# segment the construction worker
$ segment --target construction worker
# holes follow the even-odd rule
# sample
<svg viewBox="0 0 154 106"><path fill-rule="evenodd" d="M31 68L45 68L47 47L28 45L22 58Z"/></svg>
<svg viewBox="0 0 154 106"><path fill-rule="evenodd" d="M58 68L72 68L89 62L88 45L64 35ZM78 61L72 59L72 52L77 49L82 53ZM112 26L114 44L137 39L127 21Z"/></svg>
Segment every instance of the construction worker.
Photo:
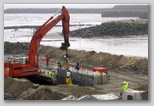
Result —
<svg viewBox="0 0 154 106"><path fill-rule="evenodd" d="M72 84L71 74L70 70L67 70L66 77L66 84L70 86L74 84Z"/></svg>
<svg viewBox="0 0 154 106"><path fill-rule="evenodd" d="M51 74L52 79L53 78L56 78L56 73L54 69Z"/></svg>
<svg viewBox="0 0 154 106"><path fill-rule="evenodd" d="M77 72L80 68L79 67L79 62L77 62L75 69L77 69Z"/></svg>
<svg viewBox="0 0 154 106"><path fill-rule="evenodd" d="M68 56L65 55L64 57L65 61L65 70L69 70L69 60Z"/></svg>
<svg viewBox="0 0 154 106"><path fill-rule="evenodd" d="M49 61L49 57L48 53L45 55L46 59L46 65L48 69Z"/></svg>
<svg viewBox="0 0 154 106"><path fill-rule="evenodd" d="M107 77L109 81L110 79L108 73L109 72L104 72L98 71L97 73L98 75L105 74L106 74Z"/></svg>
<svg viewBox="0 0 154 106"><path fill-rule="evenodd" d="M49 71L47 71L46 74L46 76L50 77L51 76Z"/></svg>
<svg viewBox="0 0 154 106"><path fill-rule="evenodd" d="M11 63L15 63L15 61L16 60L12 59Z"/></svg>
<svg viewBox="0 0 154 106"><path fill-rule="evenodd" d="M66 52L65 56L68 57L68 52Z"/></svg>
<svg viewBox="0 0 154 106"><path fill-rule="evenodd" d="M104 72L98 71L97 72L98 75L104 74Z"/></svg>
<svg viewBox="0 0 154 106"><path fill-rule="evenodd" d="M129 84L127 83L129 82L124 81L122 85L122 93L121 91L120 96L122 96L123 91L128 89Z"/></svg>
<svg viewBox="0 0 154 106"><path fill-rule="evenodd" d="M58 68L62 69L60 68L62 68L62 63L59 61L57 61Z"/></svg>

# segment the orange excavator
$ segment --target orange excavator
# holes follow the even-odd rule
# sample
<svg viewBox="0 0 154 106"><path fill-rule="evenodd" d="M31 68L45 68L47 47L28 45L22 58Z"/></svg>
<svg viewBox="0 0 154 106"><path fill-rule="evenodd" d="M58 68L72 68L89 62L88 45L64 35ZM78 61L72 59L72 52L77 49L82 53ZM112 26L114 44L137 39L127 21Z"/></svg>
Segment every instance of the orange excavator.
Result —
<svg viewBox="0 0 154 106"><path fill-rule="evenodd" d="M54 27L58 22L62 21L63 32L64 38L64 44L63 42L60 48L62 50L67 50L70 45L69 40L69 19L70 19L68 10L63 6L62 9L61 9L55 13L55 15L51 17L41 26L37 29L32 38L29 47L28 54L28 58L24 58L20 61L22 62L13 62L15 63L9 62L5 62L4 65L4 76L16 77L20 77L36 75L42 74L41 73L39 65L39 54L37 52L39 45L42 39L46 34L46 33ZM55 18L54 17L60 10L61 12L62 13Z"/></svg>

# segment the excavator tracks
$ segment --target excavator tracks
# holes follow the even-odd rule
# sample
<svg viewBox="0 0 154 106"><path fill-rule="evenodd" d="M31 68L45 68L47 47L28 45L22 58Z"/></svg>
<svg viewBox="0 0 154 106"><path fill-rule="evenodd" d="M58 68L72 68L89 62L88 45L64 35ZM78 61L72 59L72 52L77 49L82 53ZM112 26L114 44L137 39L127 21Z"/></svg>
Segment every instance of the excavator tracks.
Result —
<svg viewBox="0 0 154 106"><path fill-rule="evenodd" d="M57 85L57 79L55 78L49 77L42 74L40 75L31 76L23 77L29 80L34 83L44 85Z"/></svg>

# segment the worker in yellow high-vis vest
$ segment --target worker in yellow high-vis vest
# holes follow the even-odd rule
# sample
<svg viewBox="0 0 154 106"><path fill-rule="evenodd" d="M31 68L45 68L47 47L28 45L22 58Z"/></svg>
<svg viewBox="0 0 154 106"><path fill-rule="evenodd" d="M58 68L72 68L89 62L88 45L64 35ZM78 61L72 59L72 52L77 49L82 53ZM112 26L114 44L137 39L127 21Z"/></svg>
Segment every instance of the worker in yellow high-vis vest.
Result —
<svg viewBox="0 0 154 106"><path fill-rule="evenodd" d="M70 86L74 85L72 83L71 74L70 70L67 70L66 75L66 84Z"/></svg>
<svg viewBox="0 0 154 106"><path fill-rule="evenodd" d="M46 74L46 76L50 77L51 75L49 71L47 71Z"/></svg>
<svg viewBox="0 0 154 106"><path fill-rule="evenodd" d="M56 78L56 73L54 69L51 74L52 79L53 78Z"/></svg>
<svg viewBox="0 0 154 106"><path fill-rule="evenodd" d="M121 91L120 96L122 96L123 91L128 89L129 85L127 81L124 81L123 84L122 89L122 93Z"/></svg>
<svg viewBox="0 0 154 106"><path fill-rule="evenodd" d="M65 62L65 70L69 70L69 59L66 55L64 56Z"/></svg>

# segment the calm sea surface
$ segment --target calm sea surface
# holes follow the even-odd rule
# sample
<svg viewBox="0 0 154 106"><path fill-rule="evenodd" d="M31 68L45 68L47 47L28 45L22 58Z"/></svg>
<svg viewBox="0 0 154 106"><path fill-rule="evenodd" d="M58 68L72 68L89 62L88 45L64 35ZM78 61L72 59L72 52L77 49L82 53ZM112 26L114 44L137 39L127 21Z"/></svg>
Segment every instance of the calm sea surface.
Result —
<svg viewBox="0 0 154 106"><path fill-rule="evenodd" d="M110 38L106 39L100 38L91 38L93 39L87 38L86 39L80 38L70 38L70 43L71 45L69 49L74 49L90 51L103 52L120 55L140 57L143 57L148 58L148 35L143 35L145 36L134 37L136 36L124 38ZM53 14L4 14L4 26L14 26L33 25L41 25ZM70 27L70 31L81 28L92 26L98 25L104 22L115 20L135 19L137 19L136 17L130 18L102 18L100 14L70 14L70 24L73 25L78 25L76 26L72 26ZM36 29L20 29L16 30L12 29L6 29L8 30L4 30L4 41L15 42L30 42L32 36L35 30ZM45 37L40 44L53 46L57 47L60 47L61 43L62 41L63 43L63 38L53 38L51 37L47 39ZM48 34L56 33L60 33L62 32L62 28L61 26L59 27L55 27L48 32ZM59 22L58 25L61 25L61 22ZM83 24L86 26L81 26L81 24Z"/></svg>

